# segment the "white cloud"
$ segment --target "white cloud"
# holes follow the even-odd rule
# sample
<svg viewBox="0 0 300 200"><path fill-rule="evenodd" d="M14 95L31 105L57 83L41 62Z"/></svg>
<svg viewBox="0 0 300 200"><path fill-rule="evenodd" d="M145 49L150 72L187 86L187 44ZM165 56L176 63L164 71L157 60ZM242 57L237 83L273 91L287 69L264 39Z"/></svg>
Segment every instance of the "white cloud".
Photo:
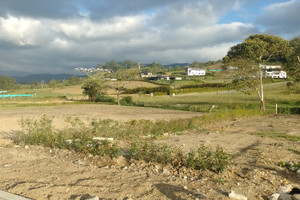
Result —
<svg viewBox="0 0 300 200"><path fill-rule="evenodd" d="M14 44L22 46L27 45L36 45L37 33L40 27L41 26L40 21L34 19L26 18L18 18L11 16L6 17L8 18L4 18L0 17L0 39L14 43Z"/></svg>
<svg viewBox="0 0 300 200"><path fill-rule="evenodd" d="M279 3L275 3L268 6L264 8L265 12L260 16L257 17L257 23L261 24L264 28L266 33L277 35L280 35L288 37L288 38L298 36L300 33L300 11L300 1L298 0L292 0L287 2Z"/></svg>
<svg viewBox="0 0 300 200"><path fill-rule="evenodd" d="M52 42L52 44L54 47L67 48L70 46L69 42L67 40L60 38L55 38Z"/></svg>
<svg viewBox="0 0 300 200"><path fill-rule="evenodd" d="M101 38L105 37L118 36L139 30L140 28L144 26L146 16L140 16L121 17L117 17L107 20L99 22L95 21L92 21L88 18L79 19L73 20L69 20L63 21L54 28L57 31L61 31L71 38L78 38L82 37L89 38Z"/></svg>
<svg viewBox="0 0 300 200"><path fill-rule="evenodd" d="M113 11L117 14L106 15L96 18L95 11L85 7L80 10L83 14L79 16L77 12L73 17L68 11L68 18L48 17L40 17L41 11L32 16L15 15L11 14L5 17L0 17L0 43L4 44L0 49L0 72L4 66L20 67L20 71L35 72L70 72L74 67L87 66L94 66L99 63L104 63L113 59L117 61L128 60L138 61L143 63L158 62L165 64L176 62L183 62L204 61L220 59L225 56L230 47L243 40L251 34L257 33L256 27L252 24L236 22L225 24L219 24L220 17L230 10L239 9L241 5L239 0L222 1L218 0L192 0L184 1L176 0L172 1L164 0L159 2L137 3L139 13L134 11L136 1L130 0L130 6L117 6ZM12 45L14 48L13 57L9 49ZM112 2L118 2L121 0L115 0Z"/></svg>

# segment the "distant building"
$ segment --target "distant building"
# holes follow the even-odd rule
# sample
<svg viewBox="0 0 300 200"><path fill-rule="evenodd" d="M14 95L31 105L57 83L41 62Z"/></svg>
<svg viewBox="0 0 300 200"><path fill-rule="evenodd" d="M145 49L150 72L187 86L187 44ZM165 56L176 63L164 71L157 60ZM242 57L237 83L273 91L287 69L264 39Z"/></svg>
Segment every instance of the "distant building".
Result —
<svg viewBox="0 0 300 200"><path fill-rule="evenodd" d="M286 71L267 71L266 69L265 76L268 78L274 78L283 79L287 78L287 74Z"/></svg>
<svg viewBox="0 0 300 200"><path fill-rule="evenodd" d="M287 78L287 72L285 71L279 70L283 67L279 66L264 65L260 65L262 69L265 69L265 77L268 78L274 78L283 79Z"/></svg>
<svg viewBox="0 0 300 200"><path fill-rule="evenodd" d="M141 78L148 78L156 76L151 73L152 72L144 73L146 72L141 72L140 75Z"/></svg>
<svg viewBox="0 0 300 200"><path fill-rule="evenodd" d="M188 67L186 70L187 75L190 76L205 76L206 72L205 70L198 68L192 68Z"/></svg>
<svg viewBox="0 0 300 200"><path fill-rule="evenodd" d="M281 66L277 66L265 65L260 65L262 69L271 70L277 69L281 69Z"/></svg>

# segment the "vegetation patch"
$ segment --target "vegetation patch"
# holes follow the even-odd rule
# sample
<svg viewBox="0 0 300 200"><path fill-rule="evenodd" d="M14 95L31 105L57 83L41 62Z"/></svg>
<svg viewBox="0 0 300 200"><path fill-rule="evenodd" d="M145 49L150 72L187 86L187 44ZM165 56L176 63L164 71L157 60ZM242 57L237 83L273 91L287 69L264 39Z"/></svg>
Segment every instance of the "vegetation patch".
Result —
<svg viewBox="0 0 300 200"><path fill-rule="evenodd" d="M40 145L52 148L66 149L73 150L80 153L104 156L108 156L112 158L122 155L129 159L144 160L147 162L156 162L165 165L169 164L175 167L186 167L198 170L208 170L216 172L222 172L231 160L231 156L224 152L222 148L218 147L214 150L210 150L204 146L200 146L196 152L190 152L185 156L180 149L165 145L157 145L141 136L143 135L148 137L147 133L152 137L162 137L163 133L181 131L192 128L199 123L195 118L189 120L173 121L168 122L163 120L155 122L144 120L138 121L134 120L129 122L123 123L111 120L102 120L94 121L88 126L77 118L66 118L66 124L64 129L60 130L55 130L52 124L53 117L44 116L39 119L21 119L22 130L15 139L15 143L27 145ZM102 137L113 136L118 139L123 138L129 139L130 147L120 147L117 142L111 142L106 140L100 141L94 138L100 136Z"/></svg>
<svg viewBox="0 0 300 200"><path fill-rule="evenodd" d="M287 108L281 107L278 108L278 113L281 114L299 114L300 116L300 107L289 107Z"/></svg>
<svg viewBox="0 0 300 200"><path fill-rule="evenodd" d="M289 169L292 171L296 171L300 169L300 163L296 163L290 162L279 161L277 164L278 166Z"/></svg>
<svg viewBox="0 0 300 200"><path fill-rule="evenodd" d="M271 132L261 132L257 133L253 133L253 135L258 135L262 137L269 137L275 139L283 139L285 140L297 142L300 141L300 137L295 135L290 135L285 133Z"/></svg>

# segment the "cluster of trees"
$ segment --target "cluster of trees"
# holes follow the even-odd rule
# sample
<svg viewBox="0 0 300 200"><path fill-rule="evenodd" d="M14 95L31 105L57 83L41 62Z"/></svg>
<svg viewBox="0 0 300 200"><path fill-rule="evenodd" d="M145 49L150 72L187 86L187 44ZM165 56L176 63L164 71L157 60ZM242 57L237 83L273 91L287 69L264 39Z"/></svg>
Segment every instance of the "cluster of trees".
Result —
<svg viewBox="0 0 300 200"><path fill-rule="evenodd" d="M81 84L83 79L76 76L73 76L69 79L65 79L61 81L59 80L53 79L48 82L42 81L39 82L35 81L27 84L23 84L17 83L15 79L11 77L5 76L0 76L0 90L11 90L30 89L35 89L48 88L46 87L52 88L64 86L77 85Z"/></svg>
<svg viewBox="0 0 300 200"><path fill-rule="evenodd" d="M265 107L262 79L262 70L260 66L261 64L278 63L286 67L291 77L293 77L295 81L299 81L299 70L300 72L299 63L299 50L300 38L298 37L290 41L284 39L280 37L271 35L263 34L256 34L250 36L241 43L234 46L228 51L227 55L223 58L223 62L227 65L237 66L239 70L233 81L237 88L242 88L249 87L255 91L261 103L261 110L264 111Z"/></svg>
<svg viewBox="0 0 300 200"><path fill-rule="evenodd" d="M16 83L15 79L10 77L4 76L0 76L0 90L12 90L16 87Z"/></svg>

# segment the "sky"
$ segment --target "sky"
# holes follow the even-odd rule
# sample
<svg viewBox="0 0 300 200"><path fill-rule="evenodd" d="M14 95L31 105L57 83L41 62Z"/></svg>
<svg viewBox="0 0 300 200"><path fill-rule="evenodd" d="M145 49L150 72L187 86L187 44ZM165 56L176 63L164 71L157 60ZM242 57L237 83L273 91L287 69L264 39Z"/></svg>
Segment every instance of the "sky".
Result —
<svg viewBox="0 0 300 200"><path fill-rule="evenodd" d="M230 47L240 43L250 35L263 33L280 36L289 40L300 35L300 0L50 0L0 0L0 75L22 75L44 73L56 74L61 73L74 73L74 67L95 67L99 64L104 64L112 60L119 62L126 60L130 60L144 64L155 62L163 64L180 63L204 62L221 59L225 56Z"/></svg>

